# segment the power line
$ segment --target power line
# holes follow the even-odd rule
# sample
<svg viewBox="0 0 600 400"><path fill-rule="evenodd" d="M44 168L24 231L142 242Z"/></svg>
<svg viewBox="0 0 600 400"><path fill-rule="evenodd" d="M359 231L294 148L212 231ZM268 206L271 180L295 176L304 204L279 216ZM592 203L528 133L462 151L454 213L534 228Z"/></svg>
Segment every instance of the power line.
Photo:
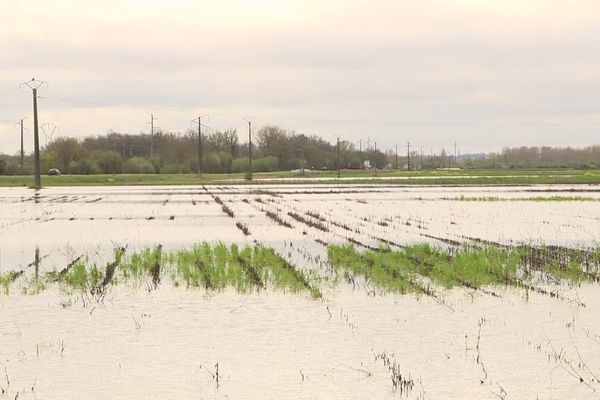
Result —
<svg viewBox="0 0 600 400"><path fill-rule="evenodd" d="M466 121L444 122L408 121L374 120L338 119L307 117L294 117L259 115L255 115L253 119L270 120L297 121L339 124L357 124L380 125L388 125L414 127L523 127L546 126L589 126L600 125L600 121L580 122L567 121L563 122L558 121L554 122L549 121L509 122L472 122ZM108 107L128 107L144 109L154 109L182 113L189 112L184 108L178 108L166 107L158 105L147 105L132 103L112 103L56 97L44 96L39 96L40 99L44 99L68 102L76 104L84 104ZM248 115L240 113L213 112L210 114L228 117L234 117L243 120Z"/></svg>

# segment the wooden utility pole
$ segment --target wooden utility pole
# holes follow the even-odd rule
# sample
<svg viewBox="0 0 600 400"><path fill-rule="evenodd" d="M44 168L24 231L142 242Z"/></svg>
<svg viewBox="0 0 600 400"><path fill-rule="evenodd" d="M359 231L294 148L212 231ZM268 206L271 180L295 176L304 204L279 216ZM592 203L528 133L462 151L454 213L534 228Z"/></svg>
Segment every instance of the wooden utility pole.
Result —
<svg viewBox="0 0 600 400"><path fill-rule="evenodd" d="M435 169L434 162L434 155L433 148L430 148L430 165L431 169Z"/></svg>
<svg viewBox="0 0 600 400"><path fill-rule="evenodd" d="M154 157L153 156L153 139L154 123L154 119L153 114L151 114L151 118L150 125L151 123L150 141L150 158Z"/></svg>
<svg viewBox="0 0 600 400"><path fill-rule="evenodd" d="M34 128L34 189L38 190L41 189L40 152L39 147L39 133L38 124L37 101L37 89L47 82L35 80L33 77L33 80L22 83L21 86L25 85L32 89L33 97Z"/></svg>
<svg viewBox="0 0 600 400"><path fill-rule="evenodd" d="M340 144L339 135L337 138L337 178L339 179L341 174L340 171Z"/></svg>
<svg viewBox="0 0 600 400"><path fill-rule="evenodd" d="M374 145L374 153L375 151L374 159L374 163L375 171L377 171L377 143L375 140Z"/></svg>
<svg viewBox="0 0 600 400"><path fill-rule="evenodd" d="M249 164L248 179L252 181L252 131L251 122L249 119L248 124L248 144Z"/></svg>
<svg viewBox="0 0 600 400"><path fill-rule="evenodd" d="M457 154L457 144L455 140L454 145L454 161L456 167L458 165Z"/></svg>
<svg viewBox="0 0 600 400"><path fill-rule="evenodd" d="M201 175L203 170L202 165L202 126L201 119L208 116L208 114L204 114L206 115L197 116L199 117L191 121L193 122L198 121L198 146L197 150L198 156L198 174Z"/></svg>
<svg viewBox="0 0 600 400"><path fill-rule="evenodd" d="M33 101L34 123L34 189L41 189L41 169L40 162L39 139L38 119L37 102L37 88L33 88Z"/></svg>
<svg viewBox="0 0 600 400"><path fill-rule="evenodd" d="M407 170L410 171L410 142L407 142Z"/></svg>
<svg viewBox="0 0 600 400"><path fill-rule="evenodd" d="M362 155L362 139L359 139L359 158L360 164L359 168L362 169L364 165Z"/></svg>
<svg viewBox="0 0 600 400"><path fill-rule="evenodd" d="M21 119L20 122L20 142L21 146L20 155L20 164L22 171L24 167L24 137L23 133L24 129L23 124L24 119Z"/></svg>
<svg viewBox="0 0 600 400"><path fill-rule="evenodd" d="M395 169L398 169L398 147L396 143L395 148Z"/></svg>
<svg viewBox="0 0 600 400"><path fill-rule="evenodd" d="M154 121L158 119L154 117L152 113L151 115L151 119L150 124L151 128L150 133L150 158L154 157L153 156L154 150Z"/></svg>
<svg viewBox="0 0 600 400"><path fill-rule="evenodd" d="M40 260L39 247L36 247L35 252L34 264L35 266L35 271L34 275L37 280L39 277L39 270Z"/></svg>
<svg viewBox="0 0 600 400"><path fill-rule="evenodd" d="M201 175L202 173L202 133L201 126L202 128L201 120L201 116L199 116L198 119L198 174Z"/></svg>

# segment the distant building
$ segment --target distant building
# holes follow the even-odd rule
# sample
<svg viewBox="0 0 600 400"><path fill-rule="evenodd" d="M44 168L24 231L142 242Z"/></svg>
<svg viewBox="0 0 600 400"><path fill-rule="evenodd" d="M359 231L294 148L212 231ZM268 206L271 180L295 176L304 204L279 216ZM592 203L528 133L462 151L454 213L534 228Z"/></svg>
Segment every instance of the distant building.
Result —
<svg viewBox="0 0 600 400"><path fill-rule="evenodd" d="M370 169L372 168L370 160L364 160L363 163L363 167L366 169Z"/></svg>

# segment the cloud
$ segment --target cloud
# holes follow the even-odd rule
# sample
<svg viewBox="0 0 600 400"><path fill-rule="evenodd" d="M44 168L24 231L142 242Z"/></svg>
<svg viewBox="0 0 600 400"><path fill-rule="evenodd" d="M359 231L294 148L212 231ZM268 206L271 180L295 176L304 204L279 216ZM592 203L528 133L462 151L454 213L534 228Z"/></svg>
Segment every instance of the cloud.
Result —
<svg viewBox="0 0 600 400"><path fill-rule="evenodd" d="M60 120L62 132L80 136L101 133L112 127L135 133L144 128L147 113L164 114L162 125L166 130L184 130L195 113L211 111L214 125L239 124L234 115L260 115L262 120L331 138L343 131L352 140L371 135L387 146L408 140L438 147L458 139L467 146L481 147L482 137L496 135L495 145L597 143L596 119L600 104L600 5L595 1L499 0L347 1L271 1L227 0L218 2L198 1L92 1L30 1L0 2L0 121L11 121L31 113L30 97L17 89L18 83L33 76L51 82L39 104L45 118ZM12 126L1 124L2 151L16 150Z"/></svg>

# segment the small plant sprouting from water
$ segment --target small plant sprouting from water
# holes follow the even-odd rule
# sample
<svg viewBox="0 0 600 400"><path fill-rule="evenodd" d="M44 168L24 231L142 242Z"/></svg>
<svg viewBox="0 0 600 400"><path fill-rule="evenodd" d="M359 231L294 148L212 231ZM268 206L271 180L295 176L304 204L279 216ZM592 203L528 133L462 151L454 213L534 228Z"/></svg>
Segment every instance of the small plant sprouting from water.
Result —
<svg viewBox="0 0 600 400"><path fill-rule="evenodd" d="M281 218L277 213L267 210L265 212L266 216L277 223L278 225L283 226L288 228L292 228L292 225L282 219Z"/></svg>
<svg viewBox="0 0 600 400"><path fill-rule="evenodd" d="M294 212L290 211L288 215L297 221L304 224L322 231L324 232L328 232L329 230L326 226L321 223L320 220L315 221L307 219L300 215Z"/></svg>
<svg viewBox="0 0 600 400"><path fill-rule="evenodd" d="M243 234L247 236L250 235L250 232L246 224L243 223L239 221L237 223L236 221L236 226Z"/></svg>
<svg viewBox="0 0 600 400"><path fill-rule="evenodd" d="M469 197L462 195L459 197L452 197L454 198L445 197L440 200L453 201L478 202L513 202L517 201L522 202L566 202L570 201L577 202L599 202L600 198L579 196L542 196L530 197L508 198L504 198L492 196L484 197Z"/></svg>
<svg viewBox="0 0 600 400"><path fill-rule="evenodd" d="M234 218L234 213L227 205L223 204L222 205L222 211L231 218Z"/></svg>
<svg viewBox="0 0 600 400"><path fill-rule="evenodd" d="M387 367L390 372L390 377L392 384L392 388L394 392L398 391L401 396L410 393L414 387L414 380L410 376L406 376L402 374L399 364L396 361L394 353L390 355L383 351L382 353L376 354L374 356L375 361L380 360L382 361L385 367Z"/></svg>

